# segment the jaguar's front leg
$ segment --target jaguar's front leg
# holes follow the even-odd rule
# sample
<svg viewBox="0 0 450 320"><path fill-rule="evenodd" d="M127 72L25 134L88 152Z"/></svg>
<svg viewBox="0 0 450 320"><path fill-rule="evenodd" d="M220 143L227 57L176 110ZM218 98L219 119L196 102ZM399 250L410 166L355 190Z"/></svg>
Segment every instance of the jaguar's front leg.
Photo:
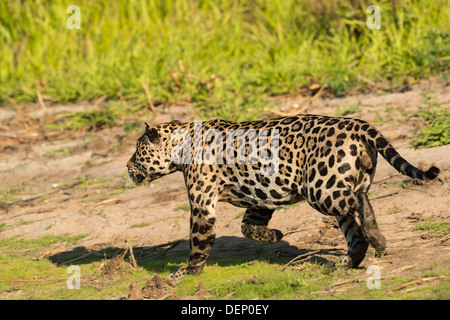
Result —
<svg viewBox="0 0 450 320"><path fill-rule="evenodd" d="M191 207L190 228L190 254L188 266L185 268L181 268L169 275L169 279L177 280L187 274L197 274L201 273L211 250L215 239L215 210L214 208L217 201L216 199L203 199L204 194L198 194L193 197L190 197L191 201L190 202Z"/></svg>

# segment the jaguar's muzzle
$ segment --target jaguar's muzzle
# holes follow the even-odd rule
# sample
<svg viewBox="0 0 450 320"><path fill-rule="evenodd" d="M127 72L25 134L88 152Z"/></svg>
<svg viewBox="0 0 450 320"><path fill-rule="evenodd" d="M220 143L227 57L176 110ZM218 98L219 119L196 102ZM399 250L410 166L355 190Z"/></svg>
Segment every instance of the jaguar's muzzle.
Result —
<svg viewBox="0 0 450 320"><path fill-rule="evenodd" d="M147 178L148 178L147 174L146 174L138 169L135 165L134 161L135 159L135 155L133 155L127 163L128 172L129 176L133 182L137 185L139 185L143 184L146 179Z"/></svg>

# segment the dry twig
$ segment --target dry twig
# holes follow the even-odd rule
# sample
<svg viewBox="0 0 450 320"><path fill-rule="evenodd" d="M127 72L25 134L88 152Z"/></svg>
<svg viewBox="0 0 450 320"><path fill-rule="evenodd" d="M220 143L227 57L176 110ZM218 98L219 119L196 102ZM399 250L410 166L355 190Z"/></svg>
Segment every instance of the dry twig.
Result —
<svg viewBox="0 0 450 320"><path fill-rule="evenodd" d="M17 119L23 126L27 131L31 128L29 126L27 123L26 118L25 120L23 116L20 108L14 99L10 97L7 98L7 99L14 107L17 115Z"/></svg>
<svg viewBox="0 0 450 320"><path fill-rule="evenodd" d="M389 289L385 292L390 293L402 289L408 286L420 283L434 281L434 280L443 279L447 278L449 276L443 275L445 276L438 276L425 278L421 278L417 280L407 282Z"/></svg>
<svg viewBox="0 0 450 320"><path fill-rule="evenodd" d="M108 96L104 95L94 101L93 107L94 109L98 109L101 102L103 102L107 97Z"/></svg>
<svg viewBox="0 0 450 320"><path fill-rule="evenodd" d="M43 110L45 114L46 112L47 114L47 110L48 111L43 99L43 98L40 91L36 91L36 93L38 100L39 104Z"/></svg>
<svg viewBox="0 0 450 320"><path fill-rule="evenodd" d="M297 229L290 231L287 232L283 235L286 236L294 233L301 232L309 230L318 229L318 227L316 226L312 227L306 228L301 227Z"/></svg>
<svg viewBox="0 0 450 320"><path fill-rule="evenodd" d="M123 254L122 254L121 258L124 259L124 258L129 251L130 254L130 259L134 268L137 268L137 264L134 256L131 244L127 241L126 242L126 248Z"/></svg>
<svg viewBox="0 0 450 320"><path fill-rule="evenodd" d="M299 255L293 259L291 260L286 264L282 267L280 271L282 271L291 264L295 262L298 262L303 261L309 258L309 256L319 252L322 250L316 250L303 254ZM300 259L301 258L303 259Z"/></svg>
<svg viewBox="0 0 450 320"><path fill-rule="evenodd" d="M144 90L150 107L153 113L156 113L156 109L153 103L151 94L150 93L148 80L146 79L144 79L141 84Z"/></svg>

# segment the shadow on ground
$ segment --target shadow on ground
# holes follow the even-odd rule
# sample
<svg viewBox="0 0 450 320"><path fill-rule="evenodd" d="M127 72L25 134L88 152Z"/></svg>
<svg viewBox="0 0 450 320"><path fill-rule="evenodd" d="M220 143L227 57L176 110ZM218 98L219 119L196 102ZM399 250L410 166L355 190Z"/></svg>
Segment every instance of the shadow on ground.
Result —
<svg viewBox="0 0 450 320"><path fill-rule="evenodd" d="M332 264L340 259L345 254L344 250L337 248L332 248L316 250L309 250L296 247L285 241L281 241L277 243L261 243L241 237L231 236L223 236L216 239L207 263L214 263L220 266L236 265L244 262L255 261L265 261L272 264L280 264L304 262L311 262L319 264ZM143 267L150 272L159 273L175 271L181 263L186 263L189 256L189 242L185 240L177 240L175 241L153 246L145 246L133 247L126 244L121 248L114 246L96 249L92 249L81 246L75 247L67 251L59 252L48 257L51 262L57 265L76 265L87 264L108 259L112 259L119 256L132 261L132 255L138 266Z"/></svg>

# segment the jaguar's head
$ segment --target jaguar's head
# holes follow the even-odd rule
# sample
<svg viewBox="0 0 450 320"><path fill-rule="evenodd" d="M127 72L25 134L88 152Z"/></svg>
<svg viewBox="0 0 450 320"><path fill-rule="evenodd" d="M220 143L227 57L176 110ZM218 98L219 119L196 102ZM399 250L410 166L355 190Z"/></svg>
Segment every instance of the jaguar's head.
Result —
<svg viewBox="0 0 450 320"><path fill-rule="evenodd" d="M176 165L172 162L171 156L172 146L170 135L170 130L163 126L159 125L151 128L146 122L145 132L138 140L136 146L136 150L130 159L127 163L128 173L133 182L137 185L146 185L158 178L173 172L177 169ZM179 122L175 122L177 125Z"/></svg>

